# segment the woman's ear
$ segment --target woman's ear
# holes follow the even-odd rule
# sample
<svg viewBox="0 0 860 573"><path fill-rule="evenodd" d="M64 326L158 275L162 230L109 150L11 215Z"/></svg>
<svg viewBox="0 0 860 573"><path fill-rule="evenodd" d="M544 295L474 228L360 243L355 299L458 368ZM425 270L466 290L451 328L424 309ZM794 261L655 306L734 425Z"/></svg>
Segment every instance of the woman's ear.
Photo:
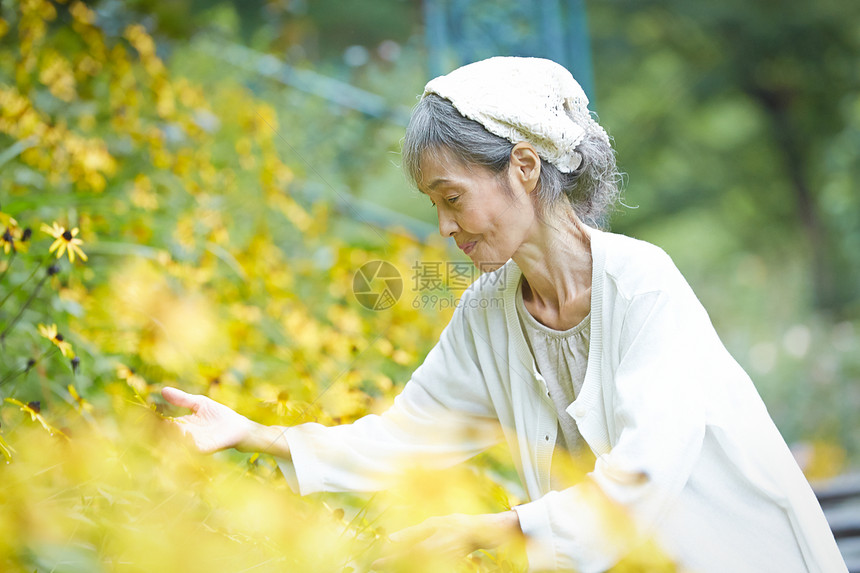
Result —
<svg viewBox="0 0 860 573"><path fill-rule="evenodd" d="M513 170L512 174L516 181L522 184L527 193L531 193L536 187L539 180L541 165L541 161L534 147L529 142L519 142L512 148L510 159L510 163Z"/></svg>

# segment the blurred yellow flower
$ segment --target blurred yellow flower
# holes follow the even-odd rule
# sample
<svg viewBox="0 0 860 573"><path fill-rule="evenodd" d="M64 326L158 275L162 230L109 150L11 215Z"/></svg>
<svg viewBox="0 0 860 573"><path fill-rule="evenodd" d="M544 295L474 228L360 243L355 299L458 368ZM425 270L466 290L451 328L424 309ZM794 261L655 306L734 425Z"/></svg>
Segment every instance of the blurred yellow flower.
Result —
<svg viewBox="0 0 860 573"><path fill-rule="evenodd" d="M76 88L74 74L71 64L61 55L54 51L48 51L43 57L45 61L42 69L39 74L39 81L48 87L52 95L63 101L70 102L76 97Z"/></svg>
<svg viewBox="0 0 860 573"><path fill-rule="evenodd" d="M69 438L66 434L60 430L54 427L41 415L38 402L33 402L26 404L18 400L11 398L6 398L4 401L17 405L21 411L30 415L32 421L36 422L37 420L42 426L42 427L52 435L58 435L65 438Z"/></svg>
<svg viewBox="0 0 860 573"><path fill-rule="evenodd" d="M133 188L132 186L130 197L132 204L146 210L153 210L158 208L158 201L157 196L153 190L150 179L145 174L138 174L135 178Z"/></svg>
<svg viewBox="0 0 860 573"><path fill-rule="evenodd" d="M50 340L54 339L58 333L56 324L52 324L51 326L46 326L42 324L38 324L38 328L40 335Z"/></svg>
<svg viewBox="0 0 860 573"><path fill-rule="evenodd" d="M68 358L72 358L75 356L71 346L58 331L56 324L48 326L39 323L38 328L40 335L49 340L60 350L64 357Z"/></svg>
<svg viewBox="0 0 860 573"><path fill-rule="evenodd" d="M70 6L69 12L71 13L75 20L84 24L94 24L96 20L95 13L86 6L83 2L77 1Z"/></svg>
<svg viewBox="0 0 860 573"><path fill-rule="evenodd" d="M51 235L55 240L49 249L50 254L57 250L57 259L61 258L67 251L70 262L74 263L76 254L84 261L87 261L87 255L79 248L83 242L81 239L75 238L79 231L79 228L68 230L54 222L52 228L43 223L41 230Z"/></svg>
<svg viewBox="0 0 860 573"><path fill-rule="evenodd" d="M17 222L14 218L7 214L0 211L0 225L9 226L16 226ZM2 102L2 98L0 98L0 102Z"/></svg>
<svg viewBox="0 0 860 573"><path fill-rule="evenodd" d="M7 217L8 221L6 229L0 237L0 244L6 254L17 252L28 252L29 240L32 232L29 228L21 229L13 218Z"/></svg>
<svg viewBox="0 0 860 573"><path fill-rule="evenodd" d="M146 380L139 375L131 368L121 363L117 363L116 368L117 376L124 381L139 394L145 394L148 386Z"/></svg>
<svg viewBox="0 0 860 573"><path fill-rule="evenodd" d="M5 254L9 254L10 251L15 252L15 242L12 233L8 227L0 237L0 245L1 243Z"/></svg>
<svg viewBox="0 0 860 573"><path fill-rule="evenodd" d="M72 384L69 384L67 387L70 395L75 402L77 411L81 413L92 411L93 407L90 403L83 399Z"/></svg>

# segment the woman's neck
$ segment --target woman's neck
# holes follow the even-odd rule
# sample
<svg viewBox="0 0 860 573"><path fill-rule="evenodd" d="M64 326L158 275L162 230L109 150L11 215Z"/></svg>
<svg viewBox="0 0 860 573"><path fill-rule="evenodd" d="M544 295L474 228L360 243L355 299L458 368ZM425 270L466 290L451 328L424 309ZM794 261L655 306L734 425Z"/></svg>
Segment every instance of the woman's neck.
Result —
<svg viewBox="0 0 860 573"><path fill-rule="evenodd" d="M590 312L590 298L592 275L592 261L589 235L585 227L578 219L572 209L567 209L559 216L555 216L547 223L536 220L527 238L512 256L523 273L523 299L530 313L542 323L558 330L565 330L578 324Z"/></svg>

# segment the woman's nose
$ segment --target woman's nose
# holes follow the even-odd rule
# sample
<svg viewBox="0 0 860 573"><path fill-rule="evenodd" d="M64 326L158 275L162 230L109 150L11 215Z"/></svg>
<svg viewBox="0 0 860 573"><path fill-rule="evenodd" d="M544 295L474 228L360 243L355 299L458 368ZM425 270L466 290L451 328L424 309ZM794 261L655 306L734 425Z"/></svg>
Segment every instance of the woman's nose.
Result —
<svg viewBox="0 0 860 573"><path fill-rule="evenodd" d="M454 218L446 213L444 209L439 209L437 213L439 224L440 235L445 238L452 236L456 233L459 227Z"/></svg>

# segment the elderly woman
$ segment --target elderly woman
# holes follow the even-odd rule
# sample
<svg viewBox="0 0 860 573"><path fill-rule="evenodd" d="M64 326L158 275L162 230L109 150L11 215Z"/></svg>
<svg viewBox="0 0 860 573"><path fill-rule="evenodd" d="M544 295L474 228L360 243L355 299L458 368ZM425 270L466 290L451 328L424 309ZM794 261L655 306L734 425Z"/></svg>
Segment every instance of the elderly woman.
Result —
<svg viewBox="0 0 860 573"><path fill-rule="evenodd" d="M830 573L847 571L818 503L747 374L726 351L699 301L667 254L650 244L597 228L619 193L619 176L609 138L588 112L586 95L566 69L546 59L498 57L471 64L429 82L408 126L403 149L404 168L437 208L440 234L452 238L484 273L465 292L442 336L386 413L331 428L312 423L286 428L260 426L208 398L165 388L166 400L194 411L180 426L206 452L232 447L275 454L291 486L302 494L321 491L369 491L384 488L405 462L441 467L468 459L503 439L509 446L530 501L501 514L442 516L401 532L398 540L432 551L464 555L478 547L491 547L514 534L525 536L530 569L594 572L608 570L645 539L655 543L684 571L723 573L800 572ZM592 470L578 483L562 483L552 470L564 457L583 454L592 455Z"/></svg>

